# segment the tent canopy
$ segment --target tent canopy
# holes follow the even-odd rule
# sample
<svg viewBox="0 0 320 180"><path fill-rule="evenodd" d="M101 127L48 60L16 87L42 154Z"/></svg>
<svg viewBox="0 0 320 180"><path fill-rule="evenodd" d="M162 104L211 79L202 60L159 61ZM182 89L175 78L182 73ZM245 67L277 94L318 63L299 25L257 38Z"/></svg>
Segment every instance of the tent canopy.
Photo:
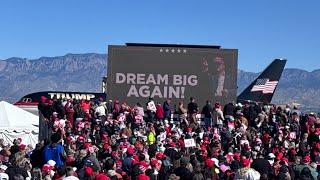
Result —
<svg viewBox="0 0 320 180"><path fill-rule="evenodd" d="M14 139L21 138L23 144L29 144L33 146L34 147L38 141L38 131L39 120L38 116L37 116L22 109L18 107L8 103L4 101L0 101L0 139L3 139L5 143L12 144L14 140Z"/></svg>
<svg viewBox="0 0 320 180"><path fill-rule="evenodd" d="M18 107L4 101L0 101L0 132L3 131L13 132L11 131L19 132L38 132L39 120L38 116L37 116L22 109Z"/></svg>

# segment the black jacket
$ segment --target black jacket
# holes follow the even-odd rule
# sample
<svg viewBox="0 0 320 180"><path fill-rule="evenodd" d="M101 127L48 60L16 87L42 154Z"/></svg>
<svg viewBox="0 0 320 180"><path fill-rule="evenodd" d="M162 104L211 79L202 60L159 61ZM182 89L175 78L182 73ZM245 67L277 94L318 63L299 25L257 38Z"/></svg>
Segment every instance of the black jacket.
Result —
<svg viewBox="0 0 320 180"><path fill-rule="evenodd" d="M178 167L177 170L176 168L174 172L178 177L179 175L180 179L185 180L191 180L192 178L192 173L185 167L179 166L181 167Z"/></svg>
<svg viewBox="0 0 320 180"><path fill-rule="evenodd" d="M197 103L191 102L188 104L188 113L190 114L197 113L198 109L198 107Z"/></svg>
<svg viewBox="0 0 320 180"><path fill-rule="evenodd" d="M268 160L261 158L257 158L259 159L256 159L252 162L251 167L252 168L259 172L262 176L262 174L267 174L269 176L273 174L273 169Z"/></svg>
<svg viewBox="0 0 320 180"><path fill-rule="evenodd" d="M201 113L204 114L205 118L212 118L212 113L213 109L211 104L206 104L203 108Z"/></svg>

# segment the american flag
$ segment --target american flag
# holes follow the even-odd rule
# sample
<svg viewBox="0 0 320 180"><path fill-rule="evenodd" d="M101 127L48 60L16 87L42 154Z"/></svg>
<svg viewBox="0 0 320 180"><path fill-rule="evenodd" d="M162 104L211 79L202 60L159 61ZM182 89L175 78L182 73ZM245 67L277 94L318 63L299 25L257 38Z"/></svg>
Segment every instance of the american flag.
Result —
<svg viewBox="0 0 320 180"><path fill-rule="evenodd" d="M257 79L256 84L252 87L251 92L262 91L263 94L266 94L273 93L275 89L278 82L279 81L269 81L269 79Z"/></svg>

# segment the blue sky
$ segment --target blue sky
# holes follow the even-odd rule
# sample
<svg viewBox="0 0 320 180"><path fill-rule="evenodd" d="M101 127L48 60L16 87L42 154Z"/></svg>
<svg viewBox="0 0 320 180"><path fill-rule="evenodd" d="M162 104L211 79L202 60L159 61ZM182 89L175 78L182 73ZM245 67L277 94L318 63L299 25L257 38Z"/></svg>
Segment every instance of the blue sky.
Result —
<svg viewBox="0 0 320 180"><path fill-rule="evenodd" d="M0 59L6 59L10 57L37 58L43 56L59 56L69 53L85 53L89 52L106 53L108 44L123 44L127 42L166 43L197 44L216 44L226 48L234 48L239 49L239 68L249 71L257 72L262 70L270 63L272 59L280 57L288 59L287 67L305 69L309 71L320 68L319 62L320 58L320 1L260 0L262 1L252 0L197 1L163 0L159 1L141 0L133 1L113 0L51 0L1 0L0 5Z"/></svg>

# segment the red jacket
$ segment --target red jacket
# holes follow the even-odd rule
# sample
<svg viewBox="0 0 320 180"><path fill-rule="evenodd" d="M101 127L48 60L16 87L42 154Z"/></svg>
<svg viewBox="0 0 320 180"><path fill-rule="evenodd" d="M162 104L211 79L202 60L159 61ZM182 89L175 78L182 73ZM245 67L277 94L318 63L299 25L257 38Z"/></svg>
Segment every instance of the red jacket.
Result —
<svg viewBox="0 0 320 180"><path fill-rule="evenodd" d="M156 118L159 119L163 119L164 117L164 111L162 106L158 104L157 106L156 104Z"/></svg>

